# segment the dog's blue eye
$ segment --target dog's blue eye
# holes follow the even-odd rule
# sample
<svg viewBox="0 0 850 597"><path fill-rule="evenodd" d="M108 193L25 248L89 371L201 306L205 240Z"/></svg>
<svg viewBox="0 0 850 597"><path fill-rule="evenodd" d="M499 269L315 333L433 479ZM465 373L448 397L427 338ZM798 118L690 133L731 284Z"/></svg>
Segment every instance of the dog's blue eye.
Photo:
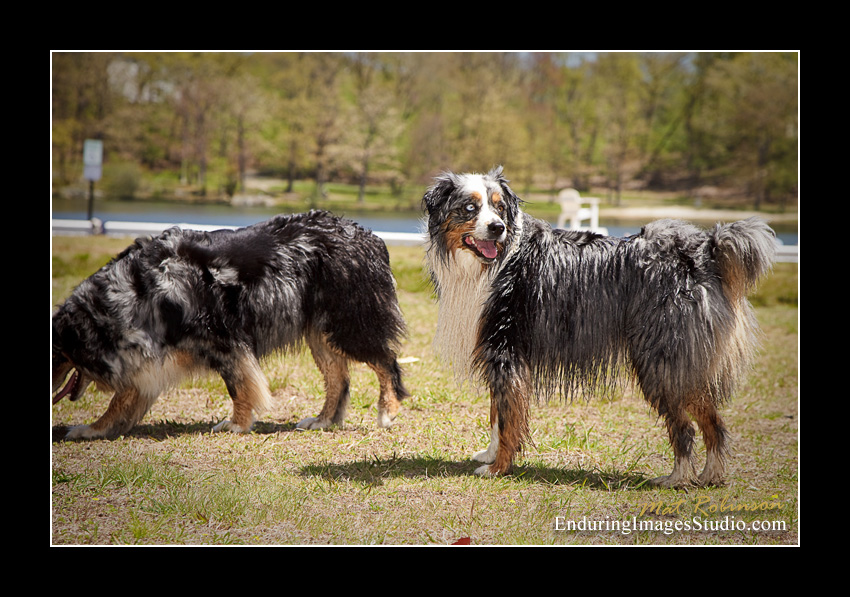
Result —
<svg viewBox="0 0 850 597"><path fill-rule="evenodd" d="M477 207L474 203L470 203L465 205L465 210L470 213L476 211Z"/></svg>

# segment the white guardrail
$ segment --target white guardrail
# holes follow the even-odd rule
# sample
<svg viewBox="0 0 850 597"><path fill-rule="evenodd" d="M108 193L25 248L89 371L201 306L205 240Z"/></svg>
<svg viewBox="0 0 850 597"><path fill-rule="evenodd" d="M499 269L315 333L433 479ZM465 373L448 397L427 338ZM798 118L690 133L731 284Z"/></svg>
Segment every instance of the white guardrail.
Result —
<svg viewBox="0 0 850 597"><path fill-rule="evenodd" d="M204 230L210 231L223 228L236 229L233 226L155 223L112 221L101 222L84 220L52 219L52 230L55 235L86 235L94 233L100 233L112 236L137 236L151 234L158 234L174 225L185 229ZM388 245L397 245L413 246L424 244L425 240L424 234L414 233L373 231L376 235L383 239ZM779 245L777 247L777 262L799 262L799 249L797 245Z"/></svg>
<svg viewBox="0 0 850 597"><path fill-rule="evenodd" d="M117 221L93 222L86 220L52 219L52 231L54 235L87 235L95 233L121 237L125 236L132 237L158 234L171 227L177 226L182 229L209 231L224 229L236 229L236 226L208 225L181 223L157 223ZM383 239L388 245L405 245L414 246L425 243L424 235L416 233L388 232L373 231L376 235Z"/></svg>

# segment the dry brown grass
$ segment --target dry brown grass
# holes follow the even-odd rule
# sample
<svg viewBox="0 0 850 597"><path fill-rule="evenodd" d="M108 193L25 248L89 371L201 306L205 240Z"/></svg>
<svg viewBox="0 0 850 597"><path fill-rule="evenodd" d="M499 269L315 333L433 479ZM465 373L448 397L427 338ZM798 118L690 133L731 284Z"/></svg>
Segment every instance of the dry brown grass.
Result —
<svg viewBox="0 0 850 597"><path fill-rule="evenodd" d="M52 544L231 544L446 545L467 538L474 545L623 544L769 544L798 544L798 312L796 306L761 295L757 312L767 339L748 383L724 412L735 444L726 487L679 492L647 488L644 480L670 471L672 459L663 426L632 388L605 402L537 405L530 414L535 445L520 458L513 476L495 479L476 478L469 456L486 445L488 402L480 393L458 389L434 358L430 345L436 311L421 270L421 254L417 249L392 247L393 266L400 283L400 300L410 329L403 356L419 359L406 364L406 383L412 394L392 429L376 428L377 382L365 365L353 369L351 409L344 426L320 432L295 431L295 422L318 411L323 400L321 379L308 353L277 356L264 362L275 400L273 410L262 417L250 435L211 434L212 425L230 414L230 402L221 380L212 377L195 380L163 396L137 429L115 441L51 442ZM82 276L70 263L91 271L127 241L55 238L53 301L59 301ZM51 409L52 431L59 435L63 426L91 421L104 411L109 397L92 391L76 403L63 402ZM568 522L651 522L657 530L563 531ZM797 266L782 264L764 288L796 288ZM778 531L754 531L752 523L767 520L782 524ZM709 530L692 528L699 521L734 527ZM748 512L736 508L753 504L771 509ZM664 530L675 525L692 524L691 530Z"/></svg>

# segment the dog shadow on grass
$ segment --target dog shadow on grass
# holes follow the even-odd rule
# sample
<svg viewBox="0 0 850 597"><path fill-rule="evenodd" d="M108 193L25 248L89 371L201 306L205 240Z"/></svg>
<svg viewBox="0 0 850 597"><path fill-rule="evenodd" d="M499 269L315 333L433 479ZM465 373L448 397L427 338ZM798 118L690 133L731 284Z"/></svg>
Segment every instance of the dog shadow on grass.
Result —
<svg viewBox="0 0 850 597"><path fill-rule="evenodd" d="M373 456L342 462L319 462L302 467L300 473L303 477L315 477L327 480L357 483L367 486L379 486L387 479L403 477L413 479L435 477L474 477L474 471L482 464L468 459L455 460L434 455L418 455L400 456L390 454ZM539 466L520 463L515 465L510 474L499 478L506 483L584 487L608 491L646 488L648 477L632 472L590 470ZM143 438L159 441L182 435L209 435L215 423L203 422L181 423L166 421L138 424L122 438ZM284 423L256 422L251 433L266 435L278 433L300 433L294 423ZM57 425L52 428L52 442L62 442L70 426Z"/></svg>
<svg viewBox="0 0 850 597"><path fill-rule="evenodd" d="M173 437L187 435L203 435L213 433L213 428L218 421L202 421L187 423L181 423L166 420L152 423L139 423L120 437L129 438L145 438L160 441ZM282 432L295 432L296 423L279 424L264 422L257 422L252 430L255 434L264 435ZM65 436L72 426L61 424L52 427L52 442L58 442L65 441ZM117 438L108 438L108 440Z"/></svg>
<svg viewBox="0 0 850 597"><path fill-rule="evenodd" d="M334 482L341 481L357 483L367 486L379 486L387 479L401 477L409 478L450 477L474 477L474 471L482 464L468 460L457 460L428 456L402 456L391 455L340 463L315 463L301 468L301 474L306 477L316 477ZM646 486L647 477L632 473L592 471L516 465L511 473L497 479L508 484L533 484L584 487L609 491L618 490L638 489Z"/></svg>

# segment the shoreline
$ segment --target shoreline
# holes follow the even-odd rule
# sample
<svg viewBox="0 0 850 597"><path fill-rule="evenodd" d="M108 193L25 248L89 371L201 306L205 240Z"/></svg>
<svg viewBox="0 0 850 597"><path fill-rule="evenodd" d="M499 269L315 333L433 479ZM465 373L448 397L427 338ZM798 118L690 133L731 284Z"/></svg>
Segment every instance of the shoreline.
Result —
<svg viewBox="0 0 850 597"><path fill-rule="evenodd" d="M753 216L761 217L769 222L778 222L791 223L799 220L799 213L770 213L748 210L700 209L682 206L664 206L648 207L600 207L598 216L612 219L635 220L650 220L667 218L687 220L706 221L728 221L746 219Z"/></svg>

